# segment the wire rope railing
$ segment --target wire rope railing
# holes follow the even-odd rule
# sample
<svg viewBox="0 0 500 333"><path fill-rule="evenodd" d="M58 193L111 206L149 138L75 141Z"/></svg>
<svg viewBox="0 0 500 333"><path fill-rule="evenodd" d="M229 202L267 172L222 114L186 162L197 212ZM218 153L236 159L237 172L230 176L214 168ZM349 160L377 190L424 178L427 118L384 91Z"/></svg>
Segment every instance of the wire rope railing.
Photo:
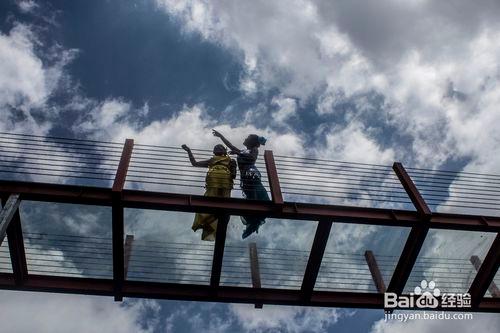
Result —
<svg viewBox="0 0 500 333"><path fill-rule="evenodd" d="M382 164L339 161L311 156L287 156L276 154L273 159L277 175L267 175L268 166L264 157L260 155L255 164L261 174L261 182L271 198L271 185L279 184L279 191L286 201L393 209L415 210L411 199L391 166ZM118 142L78 139L0 132L0 180L32 181L46 183L58 183L89 186L110 187L115 177L124 146ZM491 216L499 216L500 207L497 203L500 198L500 175L472 172L439 170L407 167L408 174L432 211ZM136 143L133 147L126 177L126 189L201 195L205 192L206 168L192 167L185 151L179 147ZM209 160L213 155L212 151L205 149L191 149L198 160ZM241 181L239 174L234 181L232 197L244 197L241 188ZM257 185L245 185L249 190Z"/></svg>
<svg viewBox="0 0 500 333"><path fill-rule="evenodd" d="M112 242L110 237L82 236L60 234L28 233L24 235L28 269L30 274L112 279ZM127 280L144 281L209 285L214 247L213 244L149 240L138 238L130 242L127 269ZM345 291L369 293L377 292L373 277L363 253L331 251L327 250L324 254L315 287L318 291ZM263 288L292 289L300 289L310 253L306 250L259 246L258 253L259 276ZM425 278L436 282L442 291L451 292L466 292L475 275L476 270L468 259L418 256L405 289L408 293ZM237 245L226 245L221 275L221 285L252 287L252 265L247 246ZM383 279L388 282L391 277L398 260L398 256L392 255L377 254L376 259ZM9 272L10 257L8 248L4 243L0 248L0 272Z"/></svg>

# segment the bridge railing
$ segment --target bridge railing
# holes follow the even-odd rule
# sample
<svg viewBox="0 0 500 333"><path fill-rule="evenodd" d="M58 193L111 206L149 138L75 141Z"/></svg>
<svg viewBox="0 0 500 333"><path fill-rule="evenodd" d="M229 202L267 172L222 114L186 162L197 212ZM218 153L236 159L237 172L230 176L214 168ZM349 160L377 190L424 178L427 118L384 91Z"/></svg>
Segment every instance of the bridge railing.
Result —
<svg viewBox="0 0 500 333"><path fill-rule="evenodd" d="M277 178L280 192L285 201L410 210L415 209L410 198L394 171L392 166L273 154L269 151L273 158ZM50 137L10 133L0 133L0 179L106 187L112 186L123 148L123 143ZM432 212L446 212L490 216L500 216L500 208L497 203L500 198L500 175L404 167ZM206 169L191 166L185 151L179 147L151 145L135 143L126 177L125 188L172 193L200 195L204 193ZM262 181L270 196L272 191L267 171L269 166L263 154L255 163L262 174ZM212 157L212 151L204 149L192 149L198 161ZM232 196L242 198L238 173Z"/></svg>
<svg viewBox="0 0 500 333"><path fill-rule="evenodd" d="M229 215L248 214L313 221L317 225L310 251L306 255L288 250L275 251L266 259L266 249L262 247L261 268L256 274L256 248L252 249L249 258L252 287L300 289L300 295L288 295L291 304L308 304L313 301L313 293L333 281L333 290L342 291L343 282L342 267L330 266L344 256L352 262L365 257L366 263L360 271L346 274L346 290L390 291L400 294L422 276L418 269L428 261L419 255L430 228L465 230L496 231L497 235L488 252L479 261L471 257L466 278L456 274L454 279L444 275L438 277L462 289L467 286L476 308L483 301L485 293L499 296L491 284L499 267L500 240L497 198L500 190L500 176L472 173L405 168L400 162L390 166L275 155L267 150L257 164L263 175L263 182L272 199L270 203L242 200L210 200L194 195L203 195L206 170L191 167L185 152L181 148L140 144L91 141L7 133L0 133L0 181L12 190L1 191L3 205L0 222L4 237L7 230L15 286L24 285L28 271L40 275L57 275L113 279L112 294L120 301L124 292L140 295L150 291L133 291L136 285L126 283L134 279L157 282L155 276L166 277L161 273L154 273L168 262L167 258L152 268L144 266L140 252L165 253L179 253L188 249L168 249L163 245L147 244L142 251L139 239L134 248L124 233L124 208L149 208L190 212L208 212L220 214L216 242L208 251L213 255L199 270L209 270L200 283L207 283L213 290L238 281L249 281L245 265L245 279L233 278L226 267L231 268L231 252L239 250L225 244ZM27 234L24 248L18 208L22 196L42 201L58 200L75 203L95 203L112 208L111 238L90 246L89 251L99 248L101 256L91 254L94 260L104 260L102 271L97 264L88 269L68 266L66 261L59 265L56 259L36 257L37 243L48 240ZM330 252L336 259L330 263L327 245L332 225L344 222L405 227L410 230L401 253L391 259L379 253L350 254ZM210 158L211 152L207 150L193 150L198 159ZM283 269L285 279L278 279L266 270L272 267L277 271ZM366 285L360 281L349 284L348 279L363 272ZM273 257L283 264L288 258L295 264L294 269L273 263ZM39 183L79 185L75 187L46 187ZM281 296L273 291L266 295L279 303ZM168 278L181 283L175 276L185 276L185 272L178 274L167 274ZM455 267L465 263L468 258L455 258ZM442 272L436 268L448 264L435 261L435 274ZM374 298L364 298L374 306L380 301ZM59 249L70 240L59 239ZM4 260L5 248L0 250L0 261ZM242 290L238 297L246 297L248 290ZM38 194L33 194L31 186L37 185ZM462 273L445 269L445 273ZM174 196L182 192L189 196ZM368 283L368 271L373 281ZM49 257L57 257L59 253L55 252ZM15 193L23 189L21 197ZM49 240L48 244L54 244L57 240ZM51 265L62 271L51 270ZM89 186L96 187L93 193Z"/></svg>

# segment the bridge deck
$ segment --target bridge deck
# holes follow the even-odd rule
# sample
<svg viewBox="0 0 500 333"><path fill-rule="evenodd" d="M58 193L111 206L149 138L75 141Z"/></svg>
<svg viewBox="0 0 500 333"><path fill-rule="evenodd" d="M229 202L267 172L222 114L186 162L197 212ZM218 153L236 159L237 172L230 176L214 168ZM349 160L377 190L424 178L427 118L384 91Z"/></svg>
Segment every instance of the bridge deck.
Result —
<svg viewBox="0 0 500 333"><path fill-rule="evenodd" d="M450 293L471 293L473 311L500 312L500 301L498 268L500 264L500 209L497 201L500 191L500 176L474 173L406 168L399 163L390 166L322 160L305 157L275 156L268 150L257 165L263 174L263 182L272 200L268 202L243 199L236 188L231 199L202 197L205 170L191 167L181 148L134 144L130 139L125 144L2 133L0 137L0 193L3 205L1 221L5 238L0 247L0 288L7 289L109 295L120 301L124 297L143 297L264 304L276 304L383 308L383 291L407 294L424 278L436 281L440 289ZM133 214L145 210L162 214L166 220L184 221L186 234L195 211L220 215L217 240L212 243L182 237L166 239L146 237L138 225L126 225ZM70 207L94 207L109 225L99 226L99 233L83 232L60 234L46 222L42 225L37 219L37 209L47 210L54 205L65 210L69 216L52 216L57 219L69 218L82 212ZM245 243L233 237L240 225L239 216L256 214L267 217L268 223L282 227L284 235L272 235L281 239L290 238L290 243ZM466 256L462 253L449 253L445 256L422 255L421 249L430 246L429 232L455 232L452 236L478 240L483 246ZM393 245L384 250L380 239L349 249L339 247L345 240L342 235L370 234L375 228L377 237ZM210 157L208 150L194 150L196 157ZM165 221L171 235L181 230ZM403 239L398 246L390 240Z"/></svg>

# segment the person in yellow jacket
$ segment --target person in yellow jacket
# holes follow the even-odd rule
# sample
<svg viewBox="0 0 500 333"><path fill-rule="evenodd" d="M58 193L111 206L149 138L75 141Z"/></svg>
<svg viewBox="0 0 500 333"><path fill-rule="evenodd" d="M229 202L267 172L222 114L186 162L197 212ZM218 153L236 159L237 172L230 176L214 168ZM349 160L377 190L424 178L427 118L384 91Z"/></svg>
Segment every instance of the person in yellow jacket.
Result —
<svg viewBox="0 0 500 333"><path fill-rule="evenodd" d="M221 144L217 144L213 149L214 156L208 160L196 161L190 148L185 145L181 146L188 154L192 166L208 168L205 181L205 196L214 197L230 197L233 186L233 181L236 176L236 162L229 157L227 153L227 149ZM201 239L208 241L214 241L217 227L217 216L212 214L196 213L192 227L193 231L203 229Z"/></svg>

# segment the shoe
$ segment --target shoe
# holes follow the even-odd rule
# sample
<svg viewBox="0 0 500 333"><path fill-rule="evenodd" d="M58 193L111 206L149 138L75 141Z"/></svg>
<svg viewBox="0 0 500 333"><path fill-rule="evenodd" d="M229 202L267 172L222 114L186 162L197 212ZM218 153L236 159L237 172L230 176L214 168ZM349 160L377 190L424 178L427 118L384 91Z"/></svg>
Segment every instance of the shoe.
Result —
<svg viewBox="0 0 500 333"><path fill-rule="evenodd" d="M259 225L252 224L248 224L242 235L242 239L244 239L251 235L254 232L258 231Z"/></svg>
<svg viewBox="0 0 500 333"><path fill-rule="evenodd" d="M265 221L261 221L257 224L247 224L246 228L243 233L242 235L242 239L244 239L251 235L254 232L258 233L259 227L265 223Z"/></svg>

